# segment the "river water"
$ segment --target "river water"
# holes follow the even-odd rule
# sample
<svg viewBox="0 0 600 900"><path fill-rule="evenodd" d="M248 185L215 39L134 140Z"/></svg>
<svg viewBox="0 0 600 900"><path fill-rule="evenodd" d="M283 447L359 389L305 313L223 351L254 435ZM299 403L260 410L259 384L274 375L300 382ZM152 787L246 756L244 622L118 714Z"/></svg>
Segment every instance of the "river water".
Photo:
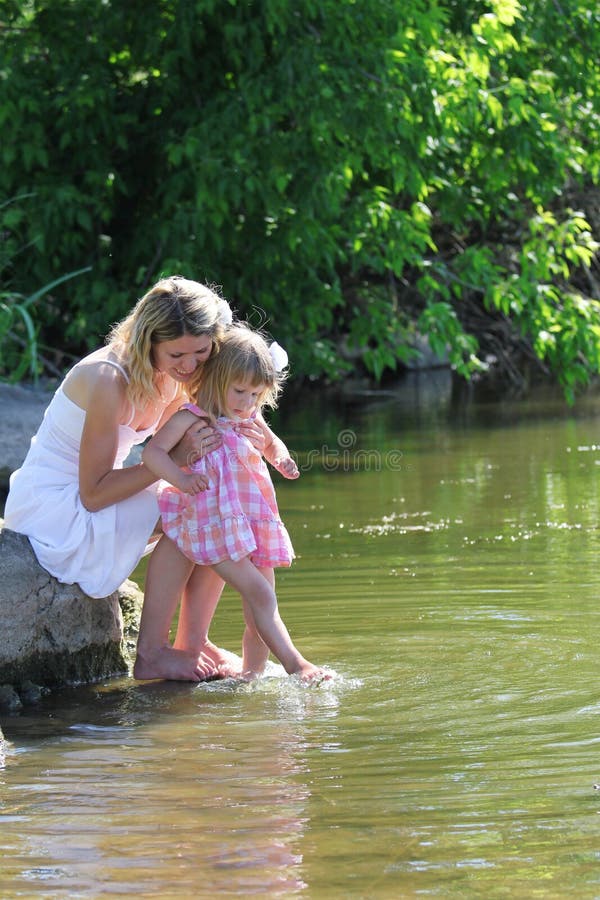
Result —
<svg viewBox="0 0 600 900"><path fill-rule="evenodd" d="M297 644L309 658L332 667L333 678L317 687L301 687L273 665L268 676L253 685L138 683L127 677L59 692L1 722L9 744L5 768L0 773L0 894L1 898L202 897L410 898L415 897L600 898L600 750L598 525L600 514L600 397L587 397L572 410L552 396L491 403L454 400L446 374L408 380L396 390L355 395L340 404L321 393L281 415L277 429L297 452L303 473L299 482L276 481L280 505L299 556L292 568L278 574L280 607ZM242 628L238 598L227 593L215 617L213 638L237 652Z"/></svg>

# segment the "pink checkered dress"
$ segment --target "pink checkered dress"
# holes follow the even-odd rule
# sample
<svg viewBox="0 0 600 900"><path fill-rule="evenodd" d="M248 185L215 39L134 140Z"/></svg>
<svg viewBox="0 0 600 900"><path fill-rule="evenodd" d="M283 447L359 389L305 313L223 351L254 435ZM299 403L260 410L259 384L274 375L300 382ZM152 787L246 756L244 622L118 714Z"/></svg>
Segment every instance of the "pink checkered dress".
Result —
<svg viewBox="0 0 600 900"><path fill-rule="evenodd" d="M279 515L274 489L266 463L250 441L233 430L234 421L223 417L216 422L223 434L223 445L196 462L192 468L208 477L209 489L194 495L183 494L174 487L163 482L159 490L159 504L164 532L178 547L185 556L198 564L210 565L229 559L236 562L248 556L257 567L288 567L295 556L288 533ZM199 407L189 403L185 407L198 416L207 415Z"/></svg>

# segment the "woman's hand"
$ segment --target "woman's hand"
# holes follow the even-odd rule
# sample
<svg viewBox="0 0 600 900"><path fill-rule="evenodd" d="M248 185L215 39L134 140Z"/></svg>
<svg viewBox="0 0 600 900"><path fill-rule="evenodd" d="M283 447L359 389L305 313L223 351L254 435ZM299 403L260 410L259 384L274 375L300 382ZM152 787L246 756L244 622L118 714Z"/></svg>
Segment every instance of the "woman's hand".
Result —
<svg viewBox="0 0 600 900"><path fill-rule="evenodd" d="M181 467L190 466L208 453L222 445L222 437L219 431L208 423L206 419L197 418L170 453L172 459Z"/></svg>
<svg viewBox="0 0 600 900"><path fill-rule="evenodd" d="M247 420L235 424L235 432L246 437L260 454L263 455L266 445L266 438L264 430L258 422L254 420Z"/></svg>

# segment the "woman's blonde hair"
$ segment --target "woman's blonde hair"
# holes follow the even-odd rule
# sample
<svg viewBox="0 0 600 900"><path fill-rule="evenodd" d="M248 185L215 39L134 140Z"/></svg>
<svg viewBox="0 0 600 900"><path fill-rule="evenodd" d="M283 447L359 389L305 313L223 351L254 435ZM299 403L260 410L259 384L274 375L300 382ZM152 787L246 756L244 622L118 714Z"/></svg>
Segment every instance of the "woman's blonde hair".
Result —
<svg viewBox="0 0 600 900"><path fill-rule="evenodd" d="M130 378L128 389L129 398L134 405L141 405L157 395L157 387L154 379L153 356L154 345L189 335L194 337L207 336L212 342L211 355L217 352L223 332L222 315L222 305L226 303L214 290L198 282L178 276L171 276L159 280L137 303L129 315L114 326L109 335L107 342L127 368ZM182 395L186 391L191 398L195 396L202 374L202 366L198 366L191 383L185 387L178 385L178 394Z"/></svg>
<svg viewBox="0 0 600 900"><path fill-rule="evenodd" d="M262 334L240 322L229 327L222 339L218 353L210 358L204 365L197 397L198 406L217 417L227 415L226 394L232 383L249 381L252 386L265 386L257 402L257 412L264 407L275 408L287 374L286 370L277 371L266 340Z"/></svg>

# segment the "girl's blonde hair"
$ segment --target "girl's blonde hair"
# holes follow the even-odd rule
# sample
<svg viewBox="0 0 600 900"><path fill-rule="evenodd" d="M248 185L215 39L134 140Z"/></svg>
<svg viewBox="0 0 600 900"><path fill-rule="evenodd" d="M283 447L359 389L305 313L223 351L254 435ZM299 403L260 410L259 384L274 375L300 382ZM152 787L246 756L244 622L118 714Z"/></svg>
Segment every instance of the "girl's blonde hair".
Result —
<svg viewBox="0 0 600 900"><path fill-rule="evenodd" d="M154 380L153 353L154 345L189 335L195 337L206 336L212 340L211 356L217 352L223 332L222 315L222 304L226 304L214 290L198 282L177 276L160 279L137 303L129 315L113 327L106 341L127 368L130 378L128 389L129 398L133 404L140 405L157 396L157 387ZM178 385L178 395L182 396L185 390L191 398L196 394L202 374L202 366L198 366L191 383L185 387Z"/></svg>
<svg viewBox="0 0 600 900"><path fill-rule="evenodd" d="M232 383L249 381L252 386L264 386L257 403L257 412L264 407L275 408L288 372L276 370L267 342L262 334L239 322L229 327L221 341L218 354L211 357L204 365L197 400L197 405L216 417L227 415L226 396L227 392Z"/></svg>

